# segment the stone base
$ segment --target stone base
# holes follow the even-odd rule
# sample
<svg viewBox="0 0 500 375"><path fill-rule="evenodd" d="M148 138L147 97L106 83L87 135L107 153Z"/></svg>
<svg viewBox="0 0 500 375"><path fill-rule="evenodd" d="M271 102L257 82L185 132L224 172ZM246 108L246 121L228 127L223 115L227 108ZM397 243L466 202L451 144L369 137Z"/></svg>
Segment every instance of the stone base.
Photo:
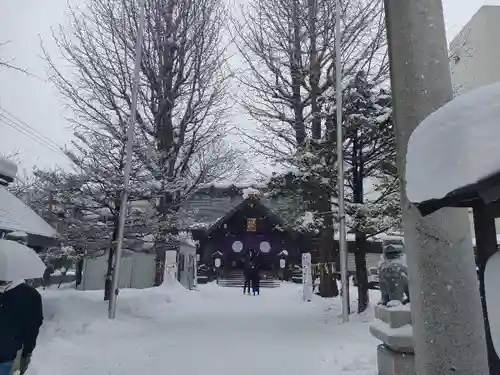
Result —
<svg viewBox="0 0 500 375"><path fill-rule="evenodd" d="M384 343L386 347L390 347L393 351L403 353L414 353L413 344L413 334L411 325L407 325L397 328L391 328L390 324L376 318L369 326L370 333Z"/></svg>
<svg viewBox="0 0 500 375"><path fill-rule="evenodd" d="M382 344L377 347L378 375L415 375L415 365L414 363L415 359L414 354L408 353L400 353L393 350Z"/></svg>
<svg viewBox="0 0 500 375"><path fill-rule="evenodd" d="M384 322L389 324L390 328L398 328L407 325L411 325L412 322L411 317L410 305L403 305L396 308L391 308L386 306L380 305L375 305L375 317L380 320Z"/></svg>

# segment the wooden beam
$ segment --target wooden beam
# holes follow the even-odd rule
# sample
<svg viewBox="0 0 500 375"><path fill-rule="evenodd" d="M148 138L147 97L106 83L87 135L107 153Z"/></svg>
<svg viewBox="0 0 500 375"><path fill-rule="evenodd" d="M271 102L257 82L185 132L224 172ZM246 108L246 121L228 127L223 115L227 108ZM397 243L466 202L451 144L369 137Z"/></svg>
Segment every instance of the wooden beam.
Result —
<svg viewBox="0 0 500 375"><path fill-rule="evenodd" d="M486 208L488 214L494 218L499 218L500 216L500 200L498 201L497 201L487 205Z"/></svg>

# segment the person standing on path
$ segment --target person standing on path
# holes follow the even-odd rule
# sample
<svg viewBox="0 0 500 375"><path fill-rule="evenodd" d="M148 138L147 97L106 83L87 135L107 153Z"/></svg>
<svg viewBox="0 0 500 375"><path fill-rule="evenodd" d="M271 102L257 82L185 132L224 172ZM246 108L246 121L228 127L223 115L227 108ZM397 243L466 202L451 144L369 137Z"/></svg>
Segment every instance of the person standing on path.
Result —
<svg viewBox="0 0 500 375"><path fill-rule="evenodd" d="M51 279L51 275L54 273L54 269L52 265L50 264L48 264L46 269L44 273L42 278L43 284L43 288L44 290L50 286Z"/></svg>
<svg viewBox="0 0 500 375"><path fill-rule="evenodd" d="M253 295L260 295L260 266L258 262L257 261L253 263L251 274L251 281L252 285Z"/></svg>
<svg viewBox="0 0 500 375"><path fill-rule="evenodd" d="M21 375L25 373L30 363L32 354L35 348L40 328L43 322L43 317L42 300L40 294L33 288L27 285L24 280L18 281L4 281L0 280L0 375L8 375L12 374L16 371L20 371ZM15 360L19 357L19 361Z"/></svg>
<svg viewBox="0 0 500 375"><path fill-rule="evenodd" d="M245 295L248 289L248 294L251 294L252 278L252 264L250 260L246 260L244 264L244 283L243 292Z"/></svg>

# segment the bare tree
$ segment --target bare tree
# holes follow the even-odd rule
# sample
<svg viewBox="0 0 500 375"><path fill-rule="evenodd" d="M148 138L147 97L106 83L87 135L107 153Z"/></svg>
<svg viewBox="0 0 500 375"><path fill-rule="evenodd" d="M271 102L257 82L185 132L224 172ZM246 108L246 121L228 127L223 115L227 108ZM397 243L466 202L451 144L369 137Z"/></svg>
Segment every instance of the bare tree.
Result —
<svg viewBox="0 0 500 375"><path fill-rule="evenodd" d="M228 130L228 113L227 88L230 76L226 68L226 52L222 42L227 13L223 0L146 0L146 19L140 75L139 103L136 121L138 128L135 135L134 158L137 168L136 175L157 181L157 189L162 192L158 210L165 221L200 184L213 182L222 178L230 178L240 172L238 154L225 140ZM127 0L87 0L84 8L69 7L71 27L60 26L53 35L67 66L58 66L48 52L44 50L52 81L59 90L74 115L70 120L77 131L88 139L96 135L109 139L116 151L112 180L117 182L122 174L126 124L130 113L133 66L139 14L134 2ZM78 157L88 165L92 148L88 141L85 146L78 149ZM114 250L110 248L110 258Z"/></svg>
<svg viewBox="0 0 500 375"><path fill-rule="evenodd" d="M40 78L35 75L31 73L26 69L20 67L14 64L14 58L12 59L8 59L2 58L1 54L0 57L0 69L4 68L9 69L16 72L22 73L28 76L36 78ZM10 41L2 41L4 42L0 42L0 52L3 47L4 47L10 43Z"/></svg>
<svg viewBox="0 0 500 375"><path fill-rule="evenodd" d="M23 71L21 69L12 64L12 61L7 60L0 58L0 68L7 68L19 71ZM7 45L10 42L0 42L0 48L1 48Z"/></svg>
<svg viewBox="0 0 500 375"><path fill-rule="evenodd" d="M242 104L259 126L260 136L254 138L258 143L258 150L276 160L276 153L286 158L305 142L306 137L313 137L312 130L318 133L318 121L313 122L321 108L321 97L335 85L333 77L335 65L334 43L335 2L324 0L309 0L303 5L300 0L252 0L247 8L242 9L242 21L236 18L234 30L239 50L247 66L244 72L238 77L245 89ZM343 24L342 43L342 67L345 80L349 81L360 71L365 71L369 79L375 83L385 81L388 76L388 69L385 44L385 29L381 1L350 0L345 2L342 11ZM311 110L314 104L316 111Z"/></svg>
<svg viewBox="0 0 500 375"><path fill-rule="evenodd" d="M248 67L245 73L241 74L240 81L247 90L242 101L243 106L258 124L257 135L249 136L258 152L277 162L290 165L294 155L302 149L312 148L317 151L327 143L331 149L335 147L334 125L335 107L325 108L325 98L335 89L333 76L335 72L335 2L327 0L252 0L248 8L242 9L243 21L234 21L239 49ZM351 0L342 3L343 32L340 36L342 47L342 67L346 82L353 78L359 71L365 71L370 80L380 83L387 78L388 72L385 44L385 31L383 15L383 5L381 1ZM310 176L308 182L309 196L313 197L311 210L321 213L320 250L322 264L331 263L335 258L333 239L333 214L331 208L331 189L324 189L322 179L333 177L321 175L316 181ZM320 293L324 296L332 296L338 294L330 271L321 275ZM327 152L323 162L335 164L335 155Z"/></svg>
<svg viewBox="0 0 500 375"><path fill-rule="evenodd" d="M161 152L157 173L162 173L172 180L186 175L192 169L193 155L205 151L210 145L223 139L227 131L227 95L226 91L229 75L225 70L226 57L221 43L226 14L223 1L196 0L146 0L147 19L144 38L139 99L139 109L136 120L139 125L135 153L146 160L156 151ZM51 79L62 94L75 116L69 120L78 128L88 128L120 138L130 112L130 97L134 52L134 41L137 33L138 11L129 0L88 0L86 9L70 8L72 28L66 29L62 26L53 34L61 53L70 67L70 72L57 65L48 53L44 50L51 74Z"/></svg>

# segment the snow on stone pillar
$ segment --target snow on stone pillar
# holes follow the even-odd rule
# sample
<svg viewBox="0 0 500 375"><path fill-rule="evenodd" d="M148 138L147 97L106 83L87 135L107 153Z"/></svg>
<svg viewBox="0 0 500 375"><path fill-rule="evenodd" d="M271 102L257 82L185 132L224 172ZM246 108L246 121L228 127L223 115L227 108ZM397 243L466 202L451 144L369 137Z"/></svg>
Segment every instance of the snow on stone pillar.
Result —
<svg viewBox="0 0 500 375"><path fill-rule="evenodd" d="M194 289L197 289L198 287L198 266L200 258L200 254L196 254L194 258Z"/></svg>
<svg viewBox="0 0 500 375"><path fill-rule="evenodd" d="M467 375L488 373L484 326L473 253L469 219L467 209L445 208L423 218L415 207L409 203L406 194L406 153L410 136L420 123L453 97L450 74L442 6L442 2L434 0L385 0L385 5L391 72L391 82L393 98L398 170L401 185L405 243L407 255L416 360L416 372L420 375L433 375L454 374ZM440 145L441 154L446 154L447 148L453 145Z"/></svg>
<svg viewBox="0 0 500 375"><path fill-rule="evenodd" d="M303 300L308 302L312 300L313 290L311 255L310 253L303 253L302 256L302 273L303 295Z"/></svg>
<svg viewBox="0 0 500 375"><path fill-rule="evenodd" d="M164 276L163 285L170 284L174 283L177 279L177 251L173 250L168 250L167 252L166 250L166 255L164 271Z"/></svg>

